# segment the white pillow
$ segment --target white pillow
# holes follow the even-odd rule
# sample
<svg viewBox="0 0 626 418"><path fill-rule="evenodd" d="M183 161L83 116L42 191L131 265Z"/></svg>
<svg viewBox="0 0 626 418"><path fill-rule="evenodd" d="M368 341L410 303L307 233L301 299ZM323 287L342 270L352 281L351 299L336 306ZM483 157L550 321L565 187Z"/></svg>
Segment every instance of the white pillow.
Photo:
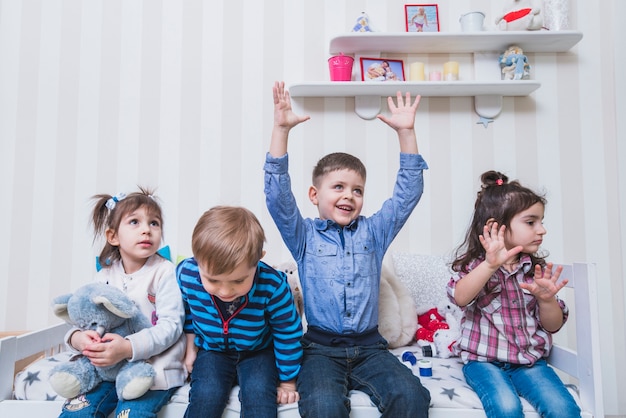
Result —
<svg viewBox="0 0 626 418"><path fill-rule="evenodd" d="M14 385L14 398L20 400L38 400L42 401L59 400L64 399L54 391L49 383L49 372L60 362L67 362L72 355L70 351L56 354L52 356L43 358L34 362L18 373L15 378Z"/></svg>
<svg viewBox="0 0 626 418"><path fill-rule="evenodd" d="M396 277L408 288L415 302L418 311L424 308L438 307L442 301L447 301L446 286L452 275L447 263L447 257L439 255L426 255L411 253L396 252L391 254Z"/></svg>

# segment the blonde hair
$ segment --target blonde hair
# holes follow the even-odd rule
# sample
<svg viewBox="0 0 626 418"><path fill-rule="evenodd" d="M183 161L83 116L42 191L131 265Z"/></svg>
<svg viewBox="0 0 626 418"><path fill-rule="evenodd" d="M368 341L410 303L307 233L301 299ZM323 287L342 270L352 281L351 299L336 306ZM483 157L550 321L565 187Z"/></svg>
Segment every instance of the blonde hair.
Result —
<svg viewBox="0 0 626 418"><path fill-rule="evenodd" d="M259 221L251 211L242 207L226 206L216 206L207 211L200 217L193 231L192 238L192 252L199 266L211 274L219 275L231 272L243 264L253 268L263 256L263 247L265 240L264 231Z"/></svg>

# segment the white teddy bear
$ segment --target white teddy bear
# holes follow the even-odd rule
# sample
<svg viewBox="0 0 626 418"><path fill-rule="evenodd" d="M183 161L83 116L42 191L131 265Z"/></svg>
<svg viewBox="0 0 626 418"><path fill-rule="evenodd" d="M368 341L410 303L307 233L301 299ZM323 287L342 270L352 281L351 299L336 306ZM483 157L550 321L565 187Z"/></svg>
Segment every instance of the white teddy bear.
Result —
<svg viewBox="0 0 626 418"><path fill-rule="evenodd" d="M287 280L293 296L297 311L300 315L303 329L306 333L307 326L304 309L304 304L301 284L299 278L297 264L293 261L288 261L273 267L277 270L284 272L287 276Z"/></svg>
<svg viewBox="0 0 626 418"><path fill-rule="evenodd" d="M449 329L441 329L434 332L433 339L433 343L435 347L437 357L444 358L448 358L454 355L452 349L453 344L457 341L460 336L460 321L462 313L459 307L447 301L437 308L444 316Z"/></svg>

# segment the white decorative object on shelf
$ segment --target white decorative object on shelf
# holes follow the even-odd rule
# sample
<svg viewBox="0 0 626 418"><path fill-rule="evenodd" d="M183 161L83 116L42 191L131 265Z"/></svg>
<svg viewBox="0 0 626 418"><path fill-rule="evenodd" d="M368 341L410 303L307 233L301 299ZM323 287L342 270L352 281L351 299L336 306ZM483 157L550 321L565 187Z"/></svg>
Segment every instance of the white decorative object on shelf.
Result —
<svg viewBox="0 0 626 418"><path fill-rule="evenodd" d="M569 0L544 0L544 25L548 30L555 31L559 31L568 29L569 23Z"/></svg>

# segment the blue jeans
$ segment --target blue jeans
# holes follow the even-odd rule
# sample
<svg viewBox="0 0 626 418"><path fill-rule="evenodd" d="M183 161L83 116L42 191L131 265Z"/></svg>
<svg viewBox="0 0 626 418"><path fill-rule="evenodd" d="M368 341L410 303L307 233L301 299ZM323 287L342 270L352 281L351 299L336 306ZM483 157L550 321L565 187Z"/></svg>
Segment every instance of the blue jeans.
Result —
<svg viewBox="0 0 626 418"><path fill-rule="evenodd" d="M164 405L167 404L173 394L178 388L174 388L167 390L150 390L145 394L139 398L131 400L119 400L116 393L114 382L102 382L98 386L88 393L66 401L59 418L106 418L115 410L115 417L140 418L156 418L157 414Z"/></svg>
<svg viewBox="0 0 626 418"><path fill-rule="evenodd" d="M302 340L304 351L302 368L297 380L298 390L301 398L299 402L299 411L302 418L339 417L349 418L350 402L348 396L350 390L358 390L367 394L385 418L413 418L428 417L430 394L417 377L392 354L387 349L387 342L383 339L375 345L348 347L330 347L311 342L305 336Z"/></svg>
<svg viewBox="0 0 626 418"><path fill-rule="evenodd" d="M275 418L277 414L277 397L278 373L275 362L273 346L264 350L249 352L227 352L209 351L200 349L193 366L189 396L189 403L184 418L221 418L228 401L231 390L238 383L240 387L239 398L241 405L241 416L247 418L271 417Z"/></svg>
<svg viewBox="0 0 626 418"><path fill-rule="evenodd" d="M580 417L580 409L556 373L550 368L545 360L541 359L532 366L509 364L511 363L469 361L462 369L467 382L477 394L481 401L487 417L500 418L524 417L520 396L526 399L542 417L554 418L559 417L565 418Z"/></svg>

